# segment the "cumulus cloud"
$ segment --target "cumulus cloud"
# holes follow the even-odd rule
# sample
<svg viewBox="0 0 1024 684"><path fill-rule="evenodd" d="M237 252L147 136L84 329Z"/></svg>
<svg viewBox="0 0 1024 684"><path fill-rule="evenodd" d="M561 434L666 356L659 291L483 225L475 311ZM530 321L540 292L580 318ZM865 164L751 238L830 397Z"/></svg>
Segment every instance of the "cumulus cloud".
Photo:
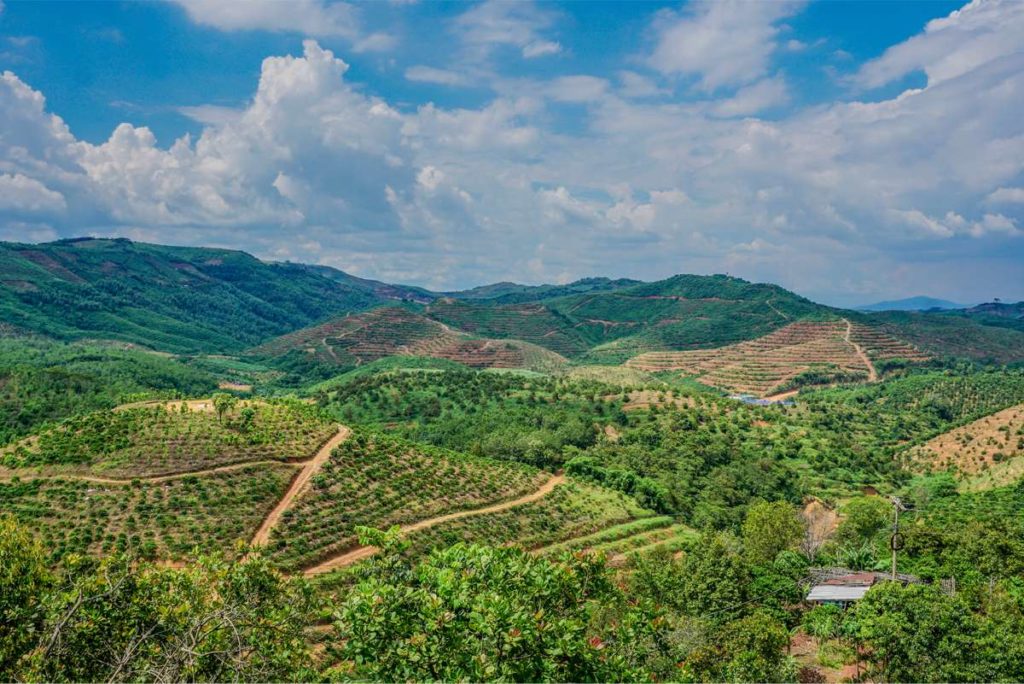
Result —
<svg viewBox="0 0 1024 684"><path fill-rule="evenodd" d="M172 0L182 7L193 22L224 31L237 31L258 30L276 32L292 32L315 37L339 37L351 41L353 52L380 52L392 50L397 44L397 37L385 32L374 32L364 35L356 8L348 2L327 2L323 0L247 0L243 2L223 2L219 0Z"/></svg>
<svg viewBox="0 0 1024 684"><path fill-rule="evenodd" d="M609 85L605 79L587 75L570 75L556 78L549 82L546 88L547 96L556 101L575 103L593 102L602 99L608 89Z"/></svg>
<svg viewBox="0 0 1024 684"><path fill-rule="evenodd" d="M1000 187L988 195L986 199L988 202L995 203L1024 204L1024 188L1010 188Z"/></svg>
<svg viewBox="0 0 1024 684"><path fill-rule="evenodd" d="M21 213L49 213L61 211L67 207L63 195L46 187L43 183L19 174L0 174L0 212Z"/></svg>
<svg viewBox="0 0 1024 684"><path fill-rule="evenodd" d="M634 71L612 74L614 80L581 74L511 87L478 107L448 108L433 104L401 109L351 83L346 62L314 41L305 41L301 55L267 57L250 102L236 110L199 105L182 111L205 125L197 137L185 136L164 149L147 128L122 123L99 145L77 140L39 93L10 72L0 75L0 236L31 226L34 235L121 234L178 243L232 244L271 258L325 262L366 275L444 287L515 278L555 279L603 272L649 278L685 271L734 273L779 282L811 294L846 288L868 293L897 284L918 291L931 282L948 283L951 265L965 274L963 288L990 289L1020 276L1024 206L1024 53L1006 54L884 100L834 102L762 119L757 114L786 98L787 83L762 60L760 77L739 81L721 70L687 65L683 72L729 88L680 101L668 98L654 78ZM485 6L490 28L479 36L519 50L538 38L536 26L528 31L495 18L539 10ZM706 22L717 4L670 15L661 21ZM761 19L763 42L772 51L780 19ZM579 117L578 126L564 127L565 109ZM406 77L432 75L410 66ZM562 108L561 102L586 103L586 107Z"/></svg>
<svg viewBox="0 0 1024 684"><path fill-rule="evenodd" d="M973 0L969 4L945 17L929 21L923 32L886 50L882 56L868 62L861 67L855 77L856 83L869 88L878 87L916 71L924 71L931 86L969 72L993 60L1020 53L1024 31L1024 4L1016 0Z"/></svg>
<svg viewBox="0 0 1024 684"><path fill-rule="evenodd" d="M320 0L291 0L285 3L274 0L249 0L243 3L221 2L217 0L175 0L187 13L190 19L196 23L227 31L249 30L294 31L313 36L338 36L350 38L357 34L357 21L352 6L342 2L328 4Z"/></svg>
<svg viewBox="0 0 1024 684"><path fill-rule="evenodd" d="M780 31L779 23L804 7L802 2L783 0L771 2L749 2L742 0L721 0L716 2L700 1L691 3L681 12L663 12L656 24L656 44L647 61L651 67L665 74L696 77L699 87L709 91L728 86L744 85L767 74L771 56L776 49Z"/></svg>

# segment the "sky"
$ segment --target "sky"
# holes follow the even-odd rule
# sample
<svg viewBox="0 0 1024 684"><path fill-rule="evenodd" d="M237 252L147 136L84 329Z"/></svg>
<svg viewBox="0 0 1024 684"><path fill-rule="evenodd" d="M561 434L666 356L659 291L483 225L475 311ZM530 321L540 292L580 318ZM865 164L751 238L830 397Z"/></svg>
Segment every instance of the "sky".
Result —
<svg viewBox="0 0 1024 684"><path fill-rule="evenodd" d="M329 2L325 1L3 2L0 6L0 241L37 242L82 235L119 236L156 243L236 248L266 259L327 264L360 276L447 290L500 281L563 282L594 275L654 280L678 273L723 273L783 286L820 301L844 306L922 294L964 302L1024 299L1024 2L721 0L714 2Z"/></svg>

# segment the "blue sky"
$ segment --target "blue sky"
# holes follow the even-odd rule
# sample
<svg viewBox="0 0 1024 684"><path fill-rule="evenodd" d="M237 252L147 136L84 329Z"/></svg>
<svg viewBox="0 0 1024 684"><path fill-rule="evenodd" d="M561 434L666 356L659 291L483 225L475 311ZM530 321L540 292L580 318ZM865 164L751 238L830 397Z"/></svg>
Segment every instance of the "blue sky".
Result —
<svg viewBox="0 0 1024 684"><path fill-rule="evenodd" d="M594 274L655 279L679 272L723 272L781 284L818 299L843 305L923 293L964 301L1024 298L1024 3L725 1L713 3L329 2L310 0L240 4L185 0L178 2L5 2L0 20L0 240L37 241L82 234L117 235L173 244L205 244L245 249L265 258L327 263L360 275L446 288L503 280L550 283Z"/></svg>

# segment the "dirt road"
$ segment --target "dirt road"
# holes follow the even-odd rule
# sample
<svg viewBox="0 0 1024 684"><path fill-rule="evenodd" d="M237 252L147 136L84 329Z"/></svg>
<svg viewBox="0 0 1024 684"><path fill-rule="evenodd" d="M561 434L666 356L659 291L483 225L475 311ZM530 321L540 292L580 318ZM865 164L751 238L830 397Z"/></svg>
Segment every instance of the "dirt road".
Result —
<svg viewBox="0 0 1024 684"><path fill-rule="evenodd" d="M868 371L868 381L873 382L877 381L878 375L874 365L861 346L851 340L852 326L851 322L847 319L842 319L846 324L846 330L844 336L844 341L852 346L859 357L865 365Z"/></svg>
<svg viewBox="0 0 1024 684"><path fill-rule="evenodd" d="M288 509L312 478L329 458L333 449L350 437L352 431L347 427L341 426L337 434L328 441L311 460L304 463L302 471L296 476L288 490L275 507L264 520L251 541L253 546L266 544L271 532L278 523L284 511Z"/></svg>
<svg viewBox="0 0 1024 684"><path fill-rule="evenodd" d="M555 474L536 491L516 499L481 508L456 512L424 520L400 527L400 531L405 535L440 524L463 518L497 512L529 503L540 499L547 495L557 486L565 481L565 476L561 474ZM368 546L350 550L304 570L305 575L316 575L347 566L371 556L378 550L376 547Z"/></svg>

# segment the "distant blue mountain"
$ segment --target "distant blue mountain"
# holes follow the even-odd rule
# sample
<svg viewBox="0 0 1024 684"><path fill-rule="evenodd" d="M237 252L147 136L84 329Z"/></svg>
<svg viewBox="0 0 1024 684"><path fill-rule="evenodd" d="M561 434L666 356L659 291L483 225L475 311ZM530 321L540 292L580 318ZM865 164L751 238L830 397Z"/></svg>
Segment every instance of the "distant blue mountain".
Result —
<svg viewBox="0 0 1024 684"><path fill-rule="evenodd" d="M968 307L964 305L945 300L924 296L917 296L903 299L882 302L856 307L860 311L923 311L931 309L963 309Z"/></svg>

